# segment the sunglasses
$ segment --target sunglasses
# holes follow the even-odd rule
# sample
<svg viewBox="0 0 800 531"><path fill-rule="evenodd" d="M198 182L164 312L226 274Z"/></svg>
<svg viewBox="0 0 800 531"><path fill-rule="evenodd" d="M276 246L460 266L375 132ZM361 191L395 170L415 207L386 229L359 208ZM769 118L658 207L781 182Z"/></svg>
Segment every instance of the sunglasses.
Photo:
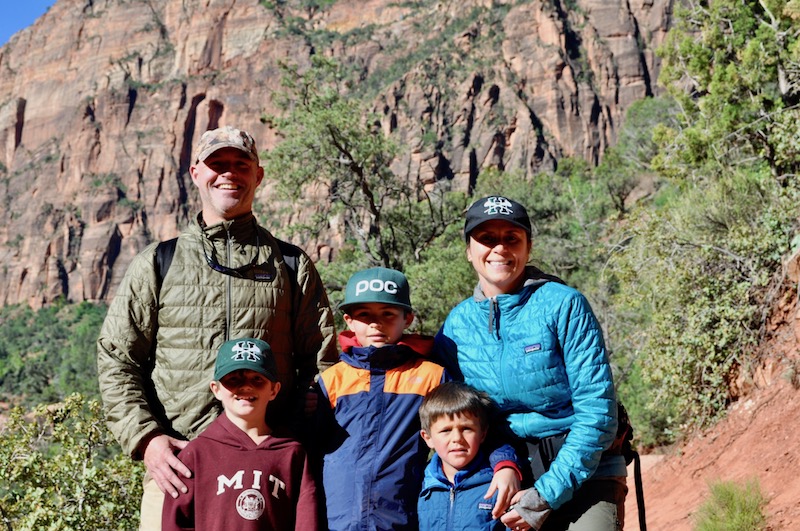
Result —
<svg viewBox="0 0 800 531"><path fill-rule="evenodd" d="M274 274L263 265L258 264L260 248L260 241L258 235L258 230L256 230L256 253L250 263L239 267L233 268L220 264L215 257L215 253L212 247L212 253L210 256L206 250L205 241L201 243L206 262L211 269L222 274L238 278L264 282L268 282L273 280Z"/></svg>

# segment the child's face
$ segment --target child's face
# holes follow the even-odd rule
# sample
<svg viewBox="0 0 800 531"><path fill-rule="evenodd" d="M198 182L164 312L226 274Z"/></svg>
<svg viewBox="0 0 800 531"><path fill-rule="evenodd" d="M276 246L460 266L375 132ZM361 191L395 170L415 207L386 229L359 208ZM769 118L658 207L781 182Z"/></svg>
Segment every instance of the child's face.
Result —
<svg viewBox="0 0 800 531"><path fill-rule="evenodd" d="M232 372L222 378L219 382L213 380L210 385L213 394L222 403L227 415L244 419L259 419L263 420L268 403L275 398L280 388L280 382L273 382L258 372L247 369L241 369Z"/></svg>
<svg viewBox="0 0 800 531"><path fill-rule="evenodd" d="M349 328L355 335L360 345L381 347L388 344L396 344L404 333L405 328L409 326L413 320L413 314L397 306L380 303L363 303L349 309L343 317Z"/></svg>
<svg viewBox="0 0 800 531"><path fill-rule="evenodd" d="M478 418L471 413L463 412L452 417L444 416L440 417L431 424L429 433L422 429L421 435L429 447L435 451L442 461L444 473L452 483L456 472L465 468L477 455L480 445L486 437L486 431L481 426Z"/></svg>

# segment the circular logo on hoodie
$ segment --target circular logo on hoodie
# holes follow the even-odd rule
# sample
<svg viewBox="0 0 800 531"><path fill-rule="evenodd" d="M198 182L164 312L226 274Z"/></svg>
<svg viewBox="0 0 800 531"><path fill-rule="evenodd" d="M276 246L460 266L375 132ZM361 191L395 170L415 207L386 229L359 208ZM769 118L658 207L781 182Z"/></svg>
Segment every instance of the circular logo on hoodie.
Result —
<svg viewBox="0 0 800 531"><path fill-rule="evenodd" d="M238 497L236 503L236 508L239 515L246 520L256 520L263 514L265 507L265 501L263 495L257 490L253 489L249 489L242 492Z"/></svg>

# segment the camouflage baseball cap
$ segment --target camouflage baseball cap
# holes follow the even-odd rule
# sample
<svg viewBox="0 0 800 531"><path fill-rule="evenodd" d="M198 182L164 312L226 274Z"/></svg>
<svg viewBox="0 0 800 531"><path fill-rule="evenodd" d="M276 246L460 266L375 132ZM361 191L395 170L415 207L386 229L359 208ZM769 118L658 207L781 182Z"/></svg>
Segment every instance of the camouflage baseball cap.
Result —
<svg viewBox="0 0 800 531"><path fill-rule="evenodd" d="M410 301L410 287L405 275L399 271L381 267L374 267L357 272L350 277L345 290L345 298L339 309L345 312L351 307L359 304L372 303L382 303L401 307L409 311L413 311Z"/></svg>
<svg viewBox="0 0 800 531"><path fill-rule="evenodd" d="M211 154L220 149L229 147L238 149L248 155L248 157L257 162L259 161L258 151L256 147L255 141L251 135L245 131L229 126L225 126L216 129L205 131L201 137L196 149L197 154L196 161L203 161Z"/></svg>
<svg viewBox="0 0 800 531"><path fill-rule="evenodd" d="M219 349L215 365L214 380L219 381L225 376L237 370L244 369L252 370L263 375L273 382L278 381L276 364L269 344L260 339L252 338L243 338L226 341Z"/></svg>

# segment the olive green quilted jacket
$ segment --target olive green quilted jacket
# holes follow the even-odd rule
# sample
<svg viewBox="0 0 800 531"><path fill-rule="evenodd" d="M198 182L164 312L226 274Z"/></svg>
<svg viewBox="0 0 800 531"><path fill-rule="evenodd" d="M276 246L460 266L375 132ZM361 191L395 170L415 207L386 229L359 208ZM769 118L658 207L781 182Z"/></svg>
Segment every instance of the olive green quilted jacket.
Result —
<svg viewBox="0 0 800 531"><path fill-rule="evenodd" d="M195 222L179 236L171 265L159 290L155 254L156 244L151 244L133 259L110 306L98 340L97 362L100 388L109 427L125 451L136 459L142 458L140 445L151 436L162 433L192 439L219 414L220 409L209 389L217 349L224 341L241 337L261 338L269 343L275 356L282 387L279 397L270 407L287 411L292 406L290 396L305 388L317 373L337 361L333 317L324 287L314 265L304 252L298 258L296 283L292 281L274 237L256 224L254 216L245 217L208 227ZM259 279L240 278L213 270L207 258L216 263L233 268L258 263Z"/></svg>

